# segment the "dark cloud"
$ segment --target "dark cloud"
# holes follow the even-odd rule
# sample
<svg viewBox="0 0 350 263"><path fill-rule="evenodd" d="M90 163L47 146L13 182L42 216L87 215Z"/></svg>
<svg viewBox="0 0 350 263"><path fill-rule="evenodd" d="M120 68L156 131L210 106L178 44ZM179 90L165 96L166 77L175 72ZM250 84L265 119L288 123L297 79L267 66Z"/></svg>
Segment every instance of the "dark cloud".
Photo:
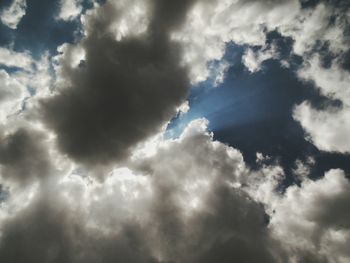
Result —
<svg viewBox="0 0 350 263"><path fill-rule="evenodd" d="M98 16L89 21L90 33L81 43L86 52L86 58L84 66L65 76L72 84L51 99L43 102L43 111L46 123L57 133L58 145L61 150L77 161L92 165L98 163L105 163L109 161L125 157L134 145L158 130L167 121L174 115L176 107L185 99L189 86L186 69L179 65L178 46L169 40L169 30L181 23L188 7L192 1L182 1L174 3L173 1L152 1L154 6L150 24L147 33L134 37L125 37L120 41L116 41L114 36L105 30L119 13L111 3L106 3L98 12Z"/></svg>
<svg viewBox="0 0 350 263"><path fill-rule="evenodd" d="M192 245L193 249L198 252L196 260L190 262L258 262L274 262L278 260L273 253L273 249L276 254L280 253L277 248L274 248L269 236L266 226L267 226L266 215L263 207L251 199L239 190L222 185L216 188L207 200L209 211L198 216L193 223L194 233L198 234L196 243Z"/></svg>
<svg viewBox="0 0 350 263"><path fill-rule="evenodd" d="M52 171L50 157L46 149L45 138L46 136L39 132L28 129L22 128L6 136L0 137L0 173L2 178L7 179L21 183L27 183L36 178L41 178L48 177Z"/></svg>

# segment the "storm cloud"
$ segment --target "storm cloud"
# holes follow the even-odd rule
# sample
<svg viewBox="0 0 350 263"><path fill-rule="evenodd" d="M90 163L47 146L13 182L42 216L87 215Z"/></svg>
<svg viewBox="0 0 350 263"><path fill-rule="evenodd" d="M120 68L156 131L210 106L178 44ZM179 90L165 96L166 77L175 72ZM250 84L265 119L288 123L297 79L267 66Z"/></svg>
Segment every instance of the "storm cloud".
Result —
<svg viewBox="0 0 350 263"><path fill-rule="evenodd" d="M181 24L188 8L192 1L182 1L175 4L171 1L151 1L142 7L149 9L150 16L146 31L136 36L126 36L119 40L107 30L112 24L114 17L118 17L120 10L111 3L107 3L98 10L96 15L87 16L88 29L87 36L81 41L81 46L85 53L85 57L80 66L73 71L66 70L69 86L65 88L60 89L54 97L43 102L43 111L46 123L56 132L59 148L77 161L91 165L108 162L112 160L121 159L127 156L133 146L157 131L176 113L176 108L185 100L189 87L189 82L186 69L180 65L178 46L169 39L169 32Z"/></svg>

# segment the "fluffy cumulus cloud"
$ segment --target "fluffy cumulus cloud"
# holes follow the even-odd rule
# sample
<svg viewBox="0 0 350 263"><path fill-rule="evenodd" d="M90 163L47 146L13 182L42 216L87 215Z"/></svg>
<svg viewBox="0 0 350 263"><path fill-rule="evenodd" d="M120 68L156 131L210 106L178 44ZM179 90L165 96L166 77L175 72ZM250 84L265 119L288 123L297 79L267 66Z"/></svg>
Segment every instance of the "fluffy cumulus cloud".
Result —
<svg viewBox="0 0 350 263"><path fill-rule="evenodd" d="M173 39L185 44L184 47L183 63L191 65L190 77L193 82L198 82L204 80L211 74L207 67L208 62L215 59L221 59L224 54L226 44L232 41L237 44L241 45L264 46L266 39L266 30L274 30L284 26L294 26L296 17L300 14L300 5L298 1L237 1L198 1L192 9L187 17L187 21L182 28L173 34Z"/></svg>
<svg viewBox="0 0 350 263"><path fill-rule="evenodd" d="M275 49L267 49L259 50L255 52L250 48L248 48L245 52L242 58L243 63L251 73L258 72L261 68L261 64L265 61L269 59L275 58L279 57Z"/></svg>
<svg viewBox="0 0 350 263"><path fill-rule="evenodd" d="M223 261L233 258L258 257L266 262L270 262L272 255L269 249L264 210L244 192L231 186L239 181L245 169L242 157L238 151L218 142L213 142L211 135L206 130L206 120L199 120L190 124L178 140L159 141L153 154L145 158L134 158L127 168L114 168L103 183L76 174L72 168L61 180L45 177L39 178L40 185L27 186L20 197L13 191L2 206L0 257L4 262L20 262L24 260L39 262L113 262L117 259L127 259L131 262L165 262L173 260L184 262L211 262L221 250ZM3 150L7 152L10 160L12 155L12 163L2 162L4 168L3 175L20 180L30 176L32 171L38 174L51 174L44 166L47 155L36 154L40 144L31 145L40 142L41 138L28 138L28 134L18 132L10 136ZM14 210L18 198L30 201ZM29 158L25 151L30 151L35 158ZM14 246L20 249L23 253L15 253ZM17 227L22 224L26 225L22 230ZM209 161L206 156L213 156ZM20 151L18 155L13 152Z"/></svg>
<svg viewBox="0 0 350 263"><path fill-rule="evenodd" d="M245 164L239 151L213 139L212 134L207 131L207 120L199 119L190 123L178 139L165 140L159 137L152 150L148 147L139 151L147 150L150 154L134 155L124 167L116 167L110 171L106 180L100 181L69 165L64 166L62 161L50 166L66 167L57 178L55 170L46 166L49 155L38 152L39 143L46 143L41 136L26 141L29 135L20 132L10 135L4 150L16 157L11 163L2 162L4 181L9 187L9 194L1 204L0 215L0 259L5 262L20 262L24 260L38 262L114 262L121 259L133 262L230 262L345 262L350 259L347 249L350 231L346 206L350 197L350 184L341 170L330 170L323 179L315 181L305 178L300 186L289 187L284 195L275 190L283 176L282 170L277 166L264 166L258 171L252 171ZM32 180L19 189L13 180L23 181L25 177ZM25 159L26 150L36 157ZM32 172L40 177L31 177ZM13 151L20 151L18 155Z"/></svg>
<svg viewBox="0 0 350 263"><path fill-rule="evenodd" d="M306 101L296 107L294 113L294 118L300 122L307 134L307 138L317 146L320 150L332 152L350 153L350 145L348 136L350 124L350 120L349 116L350 110L349 102L350 94L349 85L350 75L348 70L344 68L343 63L346 58L349 48L348 44L349 38L347 31L349 26L349 7L341 2L338 6L332 7L321 4L310 14L310 18L304 22L305 26L301 32L294 45L295 54L303 54L302 50L306 50L309 54L304 56L304 62L302 66L298 71L298 75L302 81L308 81L314 84L315 88L324 96L330 100L339 102L340 106L325 105L322 109L317 109L312 106L310 102ZM325 52L312 51L313 45L316 41L326 49L326 54L333 56L329 66L325 65L324 58ZM334 17L334 21L330 23L330 17ZM314 40L310 42L310 38Z"/></svg>
<svg viewBox="0 0 350 263"><path fill-rule="evenodd" d="M306 101L295 108L294 116L301 124L309 135L309 139L320 149L326 151L332 151L346 153L350 152L350 140L348 135L350 131L350 90L349 88L350 74L347 70L343 69L335 62L328 68L322 67L319 57L315 56L300 69L299 74L302 79L312 81L322 94L330 99L340 101L341 106L326 106L325 109L319 110L312 107L310 103Z"/></svg>
<svg viewBox="0 0 350 263"><path fill-rule="evenodd" d="M190 74L192 82L196 83L204 80L211 74L207 65L209 61L222 59L226 44L232 42L236 44L262 47L265 51L253 54L251 49L247 49L246 54L243 61L250 71L259 69L258 65L264 60L275 57L271 51L266 52L266 34L272 31L278 31L282 36L294 39L293 52L298 55L303 56L312 52L315 46L325 44L329 46L330 51L337 55L347 51L347 43L348 39L345 35L348 23L348 16L346 4L342 2L336 7L329 3L318 3L315 8L303 8L302 2L296 0L288 1L241 1L230 0L226 1L198 1L191 10L184 25L172 35L174 39L184 44L182 62L191 66ZM331 19L335 20L331 23Z"/></svg>
<svg viewBox="0 0 350 263"><path fill-rule="evenodd" d="M72 20L79 16L81 13L83 9L82 6L82 0L61 0L59 5L59 9L58 18L59 19L66 21Z"/></svg>
<svg viewBox="0 0 350 263"><path fill-rule="evenodd" d="M324 151L349 152L349 75L340 62L344 55L344 19L339 9L322 2L313 8L304 8L299 1L224 1L120 0L97 4L90 10L82 12L81 1L61 1L59 17L65 21L80 16L85 36L73 43L60 45L55 56L45 52L37 61L28 53L0 47L0 141L0 262L108 263L113 262L245 262L288 263L311 262L340 263L349 262L350 225L349 220L350 183L344 171L334 168L317 180L311 180L309 174L314 161L311 157L305 162L298 160L293 171L298 178L299 185L284 186L284 169L270 157L257 152L256 168L248 167L240 151L215 139L206 119L196 119L189 123L177 139L167 137L165 128L172 117L189 112L191 103L187 97L191 84L213 77L215 86L222 81L229 65L222 57L228 42L247 46L242 61L253 75L267 58L280 59L277 46L266 42L266 32L274 30L294 40L292 51L304 60L297 74L301 80L313 83L323 96L339 101L342 106L325 106L320 110L307 101L295 107L294 116L304 128L310 141ZM322 57L314 54L320 42L335 58L327 68L322 63ZM333 17L333 23L324 22Z"/></svg>
<svg viewBox="0 0 350 263"><path fill-rule="evenodd" d="M22 68L29 71L32 65L32 59L30 55L30 54L23 52L17 52L8 48L0 47L0 65L3 65L9 67L13 67Z"/></svg>
<svg viewBox="0 0 350 263"><path fill-rule="evenodd" d="M63 179L40 178L40 185L27 186L20 197L14 191L1 207L1 225L0 260L7 262L20 262L24 260L39 262L113 262L125 258L130 262L212 262L218 259L225 262L234 260L270 262L280 255L276 250L277 246L270 236L267 227L266 215L262 206L253 199L239 187L243 174L247 172L240 152L219 142L213 141L211 134L206 131L206 120L197 120L189 125L178 140L160 140L153 154L145 158L133 159L127 168L115 168L103 183L75 174L73 169ZM11 136L12 143L7 143L7 152L26 149L36 153L30 144L36 140L25 141L27 135L19 133ZM20 154L18 158L22 168L30 168L39 173L51 174L43 165L38 167L32 163L25 163ZM16 171L17 180L24 180L20 177L30 176L29 171ZM34 159L44 163L46 155ZM29 200L25 206L24 200L18 202L18 198ZM10 169L12 164L4 163L5 167ZM23 144L16 147L15 142ZM19 249L21 253L14 252Z"/></svg>
<svg viewBox="0 0 350 263"><path fill-rule="evenodd" d="M300 187L295 186L288 188L284 196L273 202L272 206L274 214L271 218L270 227L275 236L284 241L284 245L289 251L292 262L337 262L342 263L348 262L350 258L350 254L348 250L350 239L349 219L350 213L347 207L350 199L350 184L343 171L339 170L331 170L325 174L325 177L316 181L304 180ZM292 251L298 251L294 256Z"/></svg>
<svg viewBox="0 0 350 263"><path fill-rule="evenodd" d="M0 11L0 19L2 23L12 29L16 29L22 18L26 13L26 0L13 0L11 4L7 7Z"/></svg>
<svg viewBox="0 0 350 263"><path fill-rule="evenodd" d="M329 106L322 110L314 109L307 101L297 106L294 112L294 116L301 124L309 135L312 142L320 149L326 151L332 151L345 153L350 152L350 141L348 135L350 131L350 90L349 88L350 74L347 70L341 68L338 63L334 62L329 68L322 68L319 56L314 56L299 70L299 76L304 80L313 82L323 95L331 99L340 101L341 105L340 107Z"/></svg>
<svg viewBox="0 0 350 263"><path fill-rule="evenodd" d="M208 62L215 60L222 60L226 45L231 42L240 45L252 46L247 48L242 58L242 62L251 73L261 70L261 65L265 60L279 58L278 47L267 42L267 32L277 31L282 37L293 39L292 54L300 56L304 60L304 64L297 75L303 80L313 81L322 94L331 99L338 99L343 103L342 108L330 108L322 111L314 109L306 102L297 107L294 115L308 133L308 137L319 149L327 151L349 152L348 142L349 112L348 108L349 88L347 84L349 80L349 71L342 69L341 63L348 52L349 5L342 1L334 4L330 2L321 2L310 8L305 7L305 2L293 1L235 1L198 1L190 11L183 26L172 34L172 38L182 44L182 63L189 66L189 72L192 83L202 82L213 75L219 76L223 74L218 66L213 72ZM327 53L335 58L330 68L321 65L318 54L321 49L323 54ZM282 65L289 67L289 59L281 61Z"/></svg>
<svg viewBox="0 0 350 263"><path fill-rule="evenodd" d="M10 123L14 121L15 123L18 116L27 115L32 115L34 111L26 111L31 108L35 108L39 98L49 94L49 86L52 81L52 76L50 73L50 64L48 54L44 54L37 60L33 59L29 52L18 52L11 49L0 47L0 66L4 66L0 70L0 125L3 126L2 130L6 131L7 129L5 125L11 127Z"/></svg>

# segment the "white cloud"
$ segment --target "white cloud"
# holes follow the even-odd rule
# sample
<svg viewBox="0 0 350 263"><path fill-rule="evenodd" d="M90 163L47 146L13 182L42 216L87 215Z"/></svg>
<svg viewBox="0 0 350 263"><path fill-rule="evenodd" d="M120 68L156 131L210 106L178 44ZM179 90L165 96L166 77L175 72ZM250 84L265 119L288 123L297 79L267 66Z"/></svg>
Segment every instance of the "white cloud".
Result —
<svg viewBox="0 0 350 263"><path fill-rule="evenodd" d="M332 99L338 99L350 106L350 87L349 89L350 73L343 69L338 65L337 61L334 61L330 67L326 68L322 67L320 59L318 55L314 55L314 56L305 62L302 68L299 68L298 75L301 79L314 82L315 86L319 89L322 94Z"/></svg>
<svg viewBox="0 0 350 263"><path fill-rule="evenodd" d="M0 123L5 124L16 120L23 117L22 115L26 115L28 116L34 112L29 110L37 106L38 99L49 95L52 81L52 75L50 72L50 62L48 53L44 53L39 60L34 60L28 52L17 52L6 48L0 47L0 65L3 65L7 67L15 67L18 69L14 71L9 71L1 70L1 77L2 81L0 85L1 108L0 109Z"/></svg>
<svg viewBox="0 0 350 263"><path fill-rule="evenodd" d="M280 26L279 29L282 35L292 37L295 42L293 48L294 53L303 56L307 53L311 52L317 42L324 43L328 43L330 51L336 54L346 51L347 41L344 35L347 26L343 22L344 18L342 13L335 10L332 6L320 3L315 8L303 11L301 11L296 20L291 23L285 24ZM333 26L330 22L332 15L335 19Z"/></svg>
<svg viewBox="0 0 350 263"><path fill-rule="evenodd" d="M320 110L313 108L309 102L304 102L296 107L294 111L294 118L299 121L309 136L309 139L320 149L326 151L333 151L345 153L350 151L350 139L348 135L350 132L350 90L349 86L350 80L350 73L344 70L335 62L328 68L322 68L319 57L315 56L299 70L299 77L305 80L312 81L319 90L321 94L331 99L339 99L342 103L342 107L330 107Z"/></svg>
<svg viewBox="0 0 350 263"><path fill-rule="evenodd" d="M227 0L225 1L200 1L196 3L187 17L187 21L181 30L174 32L172 37L183 45L183 63L190 66L190 76L193 83L206 80L210 75L209 62L215 60L221 60L224 54L226 44L232 42L239 45L261 46L266 49L266 32L276 30L285 37L291 37L294 41L293 52L301 56L307 56L313 49L317 43L328 43L330 51L337 55L347 50L347 40L344 34L346 27L344 15L329 5L322 3L311 9L302 9L298 0L286 1L251 1ZM251 49L248 49L243 61L251 72L257 70L263 60L273 57L273 54L264 52L260 54L253 54ZM331 17L335 17L334 23L330 24Z"/></svg>
<svg viewBox="0 0 350 263"><path fill-rule="evenodd" d="M250 48L247 48L245 52L242 57L242 63L246 66L248 70L252 73L259 71L261 68L261 64L265 61L272 58L277 59L278 55L275 48L274 47L270 49L265 49L259 50L255 52Z"/></svg>
<svg viewBox="0 0 350 263"><path fill-rule="evenodd" d="M26 0L13 0L12 4L8 7L1 11L0 15L0 19L2 23L9 27L13 29L16 29L22 18L26 13L26 9L27 5L26 4Z"/></svg>
<svg viewBox="0 0 350 263"><path fill-rule="evenodd" d="M313 157L308 157L306 161L304 162L298 159L295 162L294 168L293 170L293 174L301 180L303 180L310 175L310 172L312 167L315 163L315 161Z"/></svg>
<svg viewBox="0 0 350 263"><path fill-rule="evenodd" d="M59 8L58 20L59 19L66 21L72 20L76 18L81 14L82 10L82 0L60 0L59 6L60 10Z"/></svg>
<svg viewBox="0 0 350 263"><path fill-rule="evenodd" d="M107 1L105 5L101 8L96 8L87 11L87 13L81 17L85 31L88 36L96 25L96 23L99 19L104 25L103 30L108 32L99 32L104 33L112 34L117 42L126 37L135 36L145 33L149 25L150 19L150 8L151 4L150 0L122 0L118 1Z"/></svg>
<svg viewBox="0 0 350 263"><path fill-rule="evenodd" d="M324 178L314 181L306 179L300 187L296 186L289 187L284 195L276 202L272 206L273 213L271 216L271 222L270 227L275 237L279 239L287 249L294 260L296 260L291 262L304 262L302 257L307 258L312 262L325 262L344 263L350 261L350 254L347 248L350 241L350 237L349 212L347 208L350 198L350 182L345 176L344 172L340 170L331 170L326 173Z"/></svg>
<svg viewBox="0 0 350 263"><path fill-rule="evenodd" d="M296 107L294 111L294 118L300 122L302 126L306 131L310 140L321 150L325 151L346 153L350 151L350 140L349 136L350 132L350 110L349 105L339 109L335 108L328 108L325 110L318 110L313 108L310 103L304 102Z"/></svg>
<svg viewBox="0 0 350 263"><path fill-rule="evenodd" d="M177 112L181 115L186 114L190 109L189 103L187 100L181 104L177 109Z"/></svg>
<svg viewBox="0 0 350 263"><path fill-rule="evenodd" d="M25 86L24 86L16 80L12 78L6 71L0 69L0 125L6 123L8 117L17 113L21 110L24 99L29 95L27 91Z"/></svg>
<svg viewBox="0 0 350 263"><path fill-rule="evenodd" d="M173 38L183 44L184 54L183 63L190 65L191 72L191 78L194 83L205 80L209 75L209 71L207 67L208 62L214 60L220 60L224 54L226 43L233 42L240 45L247 44L264 46L266 37L264 30L265 26L269 30L273 30L285 25L293 25L297 16L300 11L299 1L273 1L269 2L253 1L239 1L229 0L227 1L199 1L193 8L189 15L186 23L181 30L173 34Z"/></svg>
<svg viewBox="0 0 350 263"><path fill-rule="evenodd" d="M312 80L320 90L322 94L332 99L339 99L343 104L341 109L330 108L323 110L317 110L313 108L306 102L296 107L294 114L295 119L299 120L308 134L308 138L320 149L325 151L350 152L350 140L348 135L350 131L350 93L349 84L350 80L349 73L341 68L335 60L329 69L323 68L314 50L316 45L327 44L330 53L340 56L347 50L347 39L345 34L348 16L330 5L323 3L318 4L315 8L301 9L299 1L270 1L269 3L257 1L228 1L201 1L196 4L188 16L187 21L181 30L173 34L173 38L183 45L183 63L189 66L192 83L196 83L211 78L216 72L211 70L210 61L223 59L225 45L231 41L240 45L261 46L259 50L254 53L252 48L247 48L242 58L242 62L251 73L259 70L263 61L272 58L279 58L275 47L270 48L265 44L266 32L276 30L285 37L290 37L294 40L293 53L302 56L305 62L304 66L299 70L298 75L302 80ZM290 62L286 60L280 62L287 68ZM220 71L216 73L222 81L224 74ZM332 16L334 21L330 23Z"/></svg>
<svg viewBox="0 0 350 263"><path fill-rule="evenodd" d="M32 65L33 61L29 53L23 52L17 52L7 48L1 47L0 48L0 65L3 65L9 67L15 67L22 68L22 69L30 71L32 69Z"/></svg>

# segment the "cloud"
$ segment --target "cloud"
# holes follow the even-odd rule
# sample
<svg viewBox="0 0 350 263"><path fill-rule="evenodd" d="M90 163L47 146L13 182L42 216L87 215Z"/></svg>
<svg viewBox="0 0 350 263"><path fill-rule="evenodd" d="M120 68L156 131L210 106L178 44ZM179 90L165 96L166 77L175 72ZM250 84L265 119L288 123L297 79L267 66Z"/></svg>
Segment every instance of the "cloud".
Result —
<svg viewBox="0 0 350 263"><path fill-rule="evenodd" d="M42 94L49 90L53 77L51 72L51 59L48 52L43 52L39 58L35 59L32 56L29 51L20 52L4 47L0 47L0 66L4 66L4 70L3 68L2 71L6 72L10 78L18 82L27 88L35 91L35 95Z"/></svg>
<svg viewBox="0 0 350 263"><path fill-rule="evenodd" d="M329 52L336 54L340 54L347 51L347 44L346 30L348 22L347 11L340 8L335 4L320 2L315 8L307 9L301 11L294 23L284 25L279 28L279 32L286 37L291 37L294 41L293 50L295 54L302 56L306 55L309 53L313 53L316 46L328 45ZM334 18L333 22L330 21Z"/></svg>
<svg viewBox="0 0 350 263"><path fill-rule="evenodd" d="M177 140L158 138L151 155L136 155L125 163L125 167L116 166L103 181L98 181L81 170L69 166L57 176L53 176L51 170L46 170L43 177L34 177L24 186L10 188L9 194L0 207L0 260L8 262L20 262L24 260L36 262L113 262L126 259L131 262L214 262L218 260L225 262L237 261L244 262L346 262L350 257L346 247L350 237L347 206L350 196L350 184L342 170L331 170L321 179L313 181L303 176L301 186L290 186L284 194L277 191L283 176L282 167L261 165L260 169L252 171L246 166L240 151L213 139L213 134L207 131L208 122L202 118L191 122ZM40 136L30 140L16 149L29 149L44 142ZM60 155L37 155L34 147L32 156L42 156L29 160L48 159L54 160ZM51 162L52 166L62 167L62 163ZM51 149L55 144L46 144L45 148ZM19 131L10 138L20 137ZM36 174L43 174L41 169Z"/></svg>
<svg viewBox="0 0 350 263"><path fill-rule="evenodd" d="M294 118L299 121L306 131L308 140L314 143L320 150L346 153L349 152L348 134L349 120L348 84L349 80L348 73L340 64L348 50L347 42L348 14L347 9L340 4L320 2L312 8L303 8L299 1L271 1L267 2L255 1L198 1L190 11L183 26L172 34L172 38L180 43L182 48L182 63L189 66L190 79L193 84L212 78L215 73L222 79L223 71L212 71L210 67L212 61L225 61L224 56L227 43L232 42L239 45L248 45L241 61L251 73L259 70L263 61L272 58L278 58L278 48L275 44L271 45L266 40L268 32L277 31L283 38L289 38L293 40L291 55L299 55L304 62L303 66L298 70L298 77L303 80L313 81L323 95L332 99L336 99L342 102L342 108L328 108L320 111L312 108L308 102L299 105L294 112ZM328 69L321 66L320 56L330 56L332 65ZM286 66L290 65L289 59L285 59L280 62Z"/></svg>
<svg viewBox="0 0 350 263"><path fill-rule="evenodd" d="M276 55L266 46L266 30L277 30L295 40L294 52L303 55L305 61L297 76L307 81L312 80L324 96L341 101L342 107L316 110L307 101L296 107L294 117L300 121L314 143L321 149L348 151L345 137L348 111L348 74L334 60L329 68L323 68L318 58L312 56L315 41L330 41L329 26L322 23L334 10L323 4L312 10L302 10L298 1L216 1L124 1L110 1L81 16L85 35L79 43L61 45L52 61L56 79L50 75L51 61L47 53L38 61L33 61L28 55L0 48L0 62L9 67L15 66L7 57L17 57L19 70L10 73L1 69L0 106L13 102L14 111L25 108L24 112L4 124L0 136L0 262L100 262L106 263L119 261L136 262L314 262L341 263L350 261L348 249L350 237L349 212L350 184L343 170L331 170L318 180L309 180L310 159L306 164L296 161L294 173L299 176L300 184L287 187L283 193L284 169L277 164L268 166L270 157L257 153L257 166L254 170L247 166L240 151L215 140L205 119L198 119L191 122L177 139L165 139L164 127L173 116L189 110L186 98L190 84L211 77L219 84L228 65L223 61L218 61L217 78L211 76L210 60L221 59L227 42L257 46L247 48L244 62L253 71L259 70L262 60ZM306 35L316 22L321 24L316 34L309 34L310 39L298 39L300 32ZM344 52L331 43L330 48L334 54ZM335 23L342 33L341 21L336 19ZM96 168L102 167L101 176L96 176ZM320 134L315 127L322 128Z"/></svg>
<svg viewBox="0 0 350 263"><path fill-rule="evenodd" d="M193 83L203 81L209 77L209 71L207 65L209 61L222 59L225 49L227 43L233 42L240 45L264 46L266 38L266 31L275 30L285 25L294 26L296 17L300 14L300 8L299 1L270 1L266 2L256 1L235 1L198 1L191 10L183 27L174 33L172 37L181 43L183 48L183 63L190 66L190 76Z"/></svg>
<svg viewBox="0 0 350 263"><path fill-rule="evenodd" d="M8 180L16 183L25 184L33 180L33 178L39 178L53 175L51 161L49 153L46 149L48 148L48 139L44 133L36 131L32 129L21 128L12 133L1 136L0 149L0 176L4 181Z"/></svg>
<svg viewBox="0 0 350 263"><path fill-rule="evenodd" d="M0 125L4 125L9 117L19 112L22 108L23 100L29 95L27 91L25 86L24 86L16 80L12 78L6 71L0 69Z"/></svg>
<svg viewBox="0 0 350 263"><path fill-rule="evenodd" d="M0 208L0 261L17 262L27 261L44 262L113 262L126 259L131 262L167 262L171 261L190 262L213 262L218 257L223 261L241 260L248 261L272 262L279 253L268 232L264 208L239 188L241 177L247 171L240 152L213 139L211 134L206 131L207 122L201 119L192 122L178 140L164 140L160 141L154 154L148 157L131 160L127 168L115 168L103 182L96 181L92 178L74 174L74 170L60 178L49 176L40 178L40 185L11 191L9 197ZM22 149L31 149L24 143ZM16 210L14 204L21 204Z"/></svg>
<svg viewBox="0 0 350 263"><path fill-rule="evenodd" d="M27 5L26 4L26 0L13 0L12 4L6 8L2 10L0 14L0 18L1 22L12 29L16 29L22 18L26 13L26 9Z"/></svg>
<svg viewBox="0 0 350 263"><path fill-rule="evenodd" d="M32 66L33 61L31 57L28 53L22 52L18 52L2 47L0 47L0 65L3 65L9 67L14 67L21 68L25 70L30 70Z"/></svg>
<svg viewBox="0 0 350 263"><path fill-rule="evenodd" d="M39 98L45 97L49 94L50 86L53 81L53 77L50 71L50 60L47 53L43 54L40 59L35 60L26 52L22 53L0 47L0 64L4 65L6 69L0 69L0 78L1 82L0 87L0 124L5 132L7 129L6 125L10 127L20 119L24 117L37 115L36 110ZM12 66L17 69L12 70Z"/></svg>
<svg viewBox="0 0 350 263"><path fill-rule="evenodd" d="M318 3L315 8L302 8L301 2L296 0L288 1L241 1L230 0L226 1L198 1L190 11L185 23L180 29L173 33L172 38L182 44L183 53L182 63L190 66L190 77L193 84L206 80L211 75L208 66L210 61L222 59L225 53L226 45L231 42L240 45L259 46L266 50L266 39L269 32L276 31L284 37L292 38L293 42L293 53L303 57L312 53L317 46L327 45L330 52L337 55L346 52L347 42L346 31L348 19L344 10L330 3ZM256 59L252 60L253 56L248 50L245 57L247 66L251 70L259 64ZM334 18L334 23L329 22Z"/></svg>
<svg viewBox="0 0 350 263"><path fill-rule="evenodd" d="M43 101L43 111L45 123L57 133L58 146L61 150L77 161L92 165L111 162L111 160L122 159L127 156L133 146L159 130L176 112L176 108L185 100L189 87L189 83L186 69L179 64L178 46L171 41L168 36L170 31L180 25L191 1L185 1L179 4L174 4L168 1L158 1L147 3L146 7L150 16L146 31L138 35L126 36L120 39L110 31L114 26L115 20L124 10L119 8L129 8L129 5L145 5L145 2L133 1L121 5L108 2L90 13L84 19L86 37L79 43L85 54L85 59L79 67L73 69L62 64L62 72L69 85L62 89L57 90L53 97Z"/></svg>
<svg viewBox="0 0 350 263"><path fill-rule="evenodd" d="M60 19L66 21L72 20L79 16L81 14L82 10L82 0L60 0L59 6L59 10L58 19Z"/></svg>
<svg viewBox="0 0 350 263"><path fill-rule="evenodd" d="M282 240L294 262L346 262L350 260L350 255L347 248L350 241L350 236L349 213L347 206L350 199L350 182L345 176L344 172L340 170L331 170L326 173L324 178L314 181L306 179L300 187L296 186L289 187L286 192L272 207L274 214L271 218L270 227L275 236Z"/></svg>
<svg viewBox="0 0 350 263"><path fill-rule="evenodd" d="M333 100L338 100L342 103L340 107L330 106L320 110L314 108L306 101L296 107L294 111L294 118L299 121L309 136L309 138L320 150L346 153L350 152L350 141L348 135L350 131L350 92L348 84L350 80L350 76L349 72L341 68L336 61L332 63L331 67L327 68L322 67L318 56L313 56L299 71L299 77L307 81L312 81L321 94Z"/></svg>
<svg viewBox="0 0 350 263"><path fill-rule="evenodd" d="M255 52L250 48L247 48L245 52L242 57L242 63L246 66L248 70L252 73L259 71L261 68L261 64L265 61L272 58L276 59L278 56L278 54L275 48L259 50Z"/></svg>

